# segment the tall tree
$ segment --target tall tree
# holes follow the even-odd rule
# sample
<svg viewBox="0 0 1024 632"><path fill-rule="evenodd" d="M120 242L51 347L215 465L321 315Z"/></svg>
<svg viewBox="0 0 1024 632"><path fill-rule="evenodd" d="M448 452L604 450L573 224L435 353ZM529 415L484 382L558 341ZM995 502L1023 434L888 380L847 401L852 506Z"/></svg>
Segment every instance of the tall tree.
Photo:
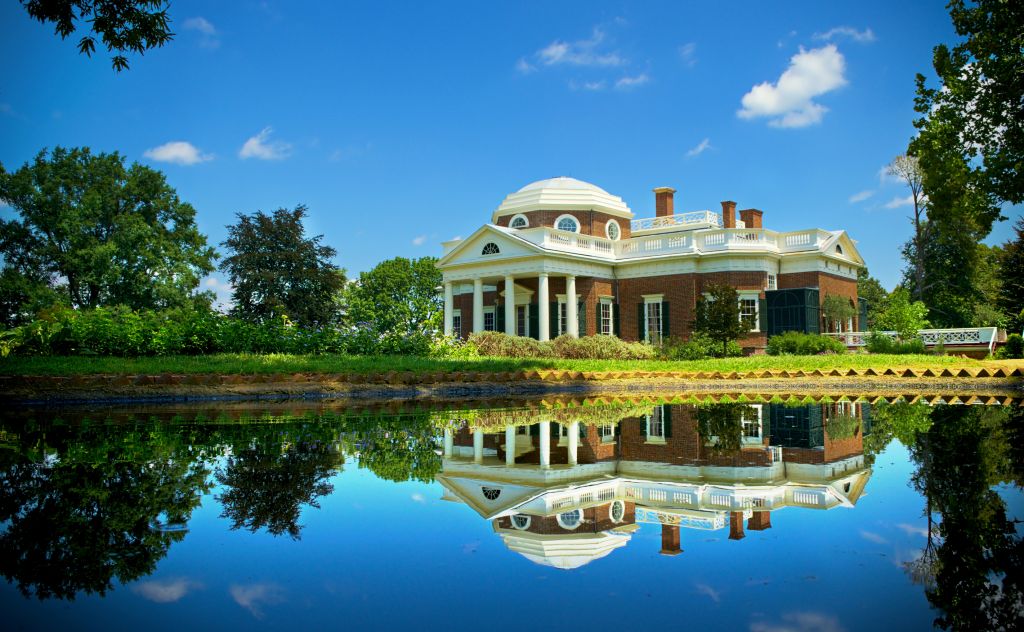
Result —
<svg viewBox="0 0 1024 632"><path fill-rule="evenodd" d="M926 199L923 193L923 178L918 159L914 156L902 154L895 157L891 163L886 167L887 174L902 181L910 190L913 209L913 214L911 218L914 228L914 234L912 238L914 258L910 261L914 283L914 298L919 301L925 284L926 271L923 259L923 246L929 226L927 222L926 209Z"/></svg>
<svg viewBox="0 0 1024 632"><path fill-rule="evenodd" d="M63 39L75 32L80 23L89 23L93 34L83 36L78 43L79 52L91 57L96 45L96 37L100 38L109 52L113 52L112 67L119 72L129 67L125 53L137 53L141 55L147 50L162 46L173 38L167 13L169 2L165 0L20 0L29 15L42 23L53 23L57 34Z"/></svg>
<svg viewBox="0 0 1024 632"><path fill-rule="evenodd" d="M705 295L700 296L697 301L693 331L707 336L722 345L723 356L728 354L728 343L750 332L754 325L753 318L741 317L739 307L738 295L734 287L723 285L711 285L705 288Z"/></svg>
<svg viewBox="0 0 1024 632"><path fill-rule="evenodd" d="M337 322L340 317L339 297L345 282L344 271L329 260L337 254L334 248L321 244L323 234L307 238L303 225L308 210L303 204L293 210L277 209L271 216L259 210L251 216L239 213L237 223L228 227L228 237L222 244L229 252L220 265L234 286L232 314L257 323L284 314L300 325L311 327L322 326Z"/></svg>
<svg viewBox="0 0 1024 632"><path fill-rule="evenodd" d="M442 282L442 275L436 267L437 258L425 257L413 260L398 257L380 263L370 271L361 273L358 282L353 285L347 294L348 314L351 322L371 327L377 331L403 334L428 333L439 329L443 311L443 302L438 289Z"/></svg>
<svg viewBox="0 0 1024 632"><path fill-rule="evenodd" d="M857 293L858 298L862 298L866 300L868 305L868 322L859 324L862 331L869 331L873 325L876 313L881 309L888 295L888 293L877 279L870 275L866 267L858 270Z"/></svg>
<svg viewBox="0 0 1024 632"><path fill-rule="evenodd" d="M1012 331L1021 332L1024 328L1024 217L1019 217L1014 226L1016 238L1005 243L999 258L998 276L1001 282L997 302L999 307L1006 315L1008 320L1007 325Z"/></svg>
<svg viewBox="0 0 1024 632"><path fill-rule="evenodd" d="M93 155L88 148L65 149L57 146L52 152L41 151L32 162L11 173L0 167L0 195L19 217L13 220L0 220L0 254L4 260L5 288L15 294L19 281L26 296L47 287L58 288L76 308L123 304L137 309L173 307L192 303L201 277L213 269L214 252L196 226L194 207L180 200L161 172L136 163L126 167L119 153Z"/></svg>

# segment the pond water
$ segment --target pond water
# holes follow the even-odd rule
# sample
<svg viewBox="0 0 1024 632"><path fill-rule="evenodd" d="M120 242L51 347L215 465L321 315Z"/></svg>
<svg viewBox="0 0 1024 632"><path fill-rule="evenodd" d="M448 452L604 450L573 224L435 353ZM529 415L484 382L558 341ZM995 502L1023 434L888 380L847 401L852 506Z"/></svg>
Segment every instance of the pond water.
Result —
<svg viewBox="0 0 1024 632"><path fill-rule="evenodd" d="M672 403L619 400L578 403L473 404L457 407L365 409L323 402L122 409L8 410L0 418L0 586L5 629L197 629L342 627L347 629L528 627L578 629L654 626L767 631L1017 627L1022 623L1022 547L1024 416L1017 406L869 403L853 398L815 403Z"/></svg>

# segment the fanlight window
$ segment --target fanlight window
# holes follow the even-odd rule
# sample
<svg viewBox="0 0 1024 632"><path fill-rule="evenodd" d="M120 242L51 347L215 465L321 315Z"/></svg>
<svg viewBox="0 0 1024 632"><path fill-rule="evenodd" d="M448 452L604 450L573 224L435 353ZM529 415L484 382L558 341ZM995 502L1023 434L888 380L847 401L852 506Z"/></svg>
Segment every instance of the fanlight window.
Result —
<svg viewBox="0 0 1024 632"><path fill-rule="evenodd" d="M557 521L564 529L575 529L582 522L583 514L581 509L574 510L562 513L557 516Z"/></svg>
<svg viewBox="0 0 1024 632"><path fill-rule="evenodd" d="M839 254L843 254L843 249L842 251L841 245L837 244L835 248L836 252Z"/></svg>
<svg viewBox="0 0 1024 632"><path fill-rule="evenodd" d="M511 229L512 228L519 229L528 227L529 223L526 217L521 215L516 215L511 221L509 225Z"/></svg>
<svg viewBox="0 0 1024 632"><path fill-rule="evenodd" d="M481 255L488 255L499 254L500 250L498 246L494 242L490 242L485 244L482 250Z"/></svg>
<svg viewBox="0 0 1024 632"><path fill-rule="evenodd" d="M579 228L578 222L574 217L566 215L558 219L556 226L559 230L570 232L578 232Z"/></svg>
<svg viewBox="0 0 1024 632"><path fill-rule="evenodd" d="M501 495L501 490L487 487L482 487L482 493L485 498L492 501L497 499Z"/></svg>
<svg viewBox="0 0 1024 632"><path fill-rule="evenodd" d="M528 528L530 526L531 520L530 516L525 515L521 514L517 514L512 517L512 525L517 529L523 530Z"/></svg>

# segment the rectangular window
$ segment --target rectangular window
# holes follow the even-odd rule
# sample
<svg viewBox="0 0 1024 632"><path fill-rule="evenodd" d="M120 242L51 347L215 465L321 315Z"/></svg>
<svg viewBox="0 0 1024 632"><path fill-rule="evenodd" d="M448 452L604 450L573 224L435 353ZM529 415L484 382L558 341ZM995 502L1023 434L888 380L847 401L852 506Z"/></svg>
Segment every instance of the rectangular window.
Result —
<svg viewBox="0 0 1024 632"><path fill-rule="evenodd" d="M613 442L615 439L616 425L604 425L599 427L599 436L602 443L606 443Z"/></svg>
<svg viewBox="0 0 1024 632"><path fill-rule="evenodd" d="M456 336L461 337L462 328L461 311L459 310L454 310L452 320L452 333Z"/></svg>
<svg viewBox="0 0 1024 632"><path fill-rule="evenodd" d="M529 305L521 305L516 307L516 311L517 325L516 330L518 336L527 337L529 336Z"/></svg>
<svg viewBox="0 0 1024 632"><path fill-rule="evenodd" d="M494 307L484 307L484 331L495 331L495 314Z"/></svg>
<svg viewBox="0 0 1024 632"><path fill-rule="evenodd" d="M766 290L777 290L777 279L776 275L772 274L767 274L767 283Z"/></svg>
<svg viewBox="0 0 1024 632"><path fill-rule="evenodd" d="M601 299L599 306L599 322L600 328L599 333L603 335L612 335L614 330L613 321L613 307L610 299Z"/></svg>
<svg viewBox="0 0 1024 632"><path fill-rule="evenodd" d="M645 342L652 344L660 344L661 340L662 323L661 302L645 302L646 327L645 334Z"/></svg>
<svg viewBox="0 0 1024 632"><path fill-rule="evenodd" d="M759 298L755 295L745 296L741 294L739 301L739 309L741 321L748 318L752 319L750 331L760 331L759 314Z"/></svg>
<svg viewBox="0 0 1024 632"><path fill-rule="evenodd" d="M648 440L661 441L665 441L665 433L663 411L663 405L655 407L650 415L646 415L647 433Z"/></svg>
<svg viewBox="0 0 1024 632"><path fill-rule="evenodd" d="M565 301L560 300L558 304L558 330L557 335L564 335L567 331L567 305Z"/></svg>

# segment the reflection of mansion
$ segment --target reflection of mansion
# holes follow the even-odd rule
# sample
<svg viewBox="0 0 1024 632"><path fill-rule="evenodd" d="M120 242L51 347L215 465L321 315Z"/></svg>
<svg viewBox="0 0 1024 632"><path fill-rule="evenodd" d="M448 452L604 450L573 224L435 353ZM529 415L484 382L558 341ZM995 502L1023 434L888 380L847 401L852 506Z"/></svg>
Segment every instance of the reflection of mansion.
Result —
<svg viewBox="0 0 1024 632"><path fill-rule="evenodd" d="M762 227L763 212L756 209L737 210L734 202L722 202L721 214L708 211L674 213L673 188L655 188L655 218L637 220L622 199L586 182L562 177L535 182L506 197L487 223L467 238L446 242L439 265L444 277L444 332L465 337L474 332L492 330L544 340L561 335L614 334L628 340L660 341L664 337L688 338L697 300L710 284L729 284L738 290L740 313L753 317L754 327L741 344L748 348L764 347L768 335L784 331L858 331L862 318L856 292L856 278L863 261L846 231L813 229L779 233ZM844 319L826 318L823 307L829 294L847 301L849 308Z"/></svg>
<svg viewBox="0 0 1024 632"><path fill-rule="evenodd" d="M816 509L855 506L871 473L864 461L861 429L869 420L861 404L839 403L797 407L769 404L742 408L740 437L701 437L698 431L698 407L686 405L648 406L646 414L627 418L617 424L572 421L560 410L561 421L526 422L511 418L501 427L501 415L483 425L472 424L445 433L443 468L437 479L445 489L444 499L465 503L490 522L507 547L536 563L561 568L578 568L626 544L642 522L661 525L663 555L681 554L682 529L713 531L728 529L729 540L742 540L746 531L770 530L772 512L789 507ZM533 420L555 417L535 412ZM843 438L834 436L845 422Z"/></svg>

